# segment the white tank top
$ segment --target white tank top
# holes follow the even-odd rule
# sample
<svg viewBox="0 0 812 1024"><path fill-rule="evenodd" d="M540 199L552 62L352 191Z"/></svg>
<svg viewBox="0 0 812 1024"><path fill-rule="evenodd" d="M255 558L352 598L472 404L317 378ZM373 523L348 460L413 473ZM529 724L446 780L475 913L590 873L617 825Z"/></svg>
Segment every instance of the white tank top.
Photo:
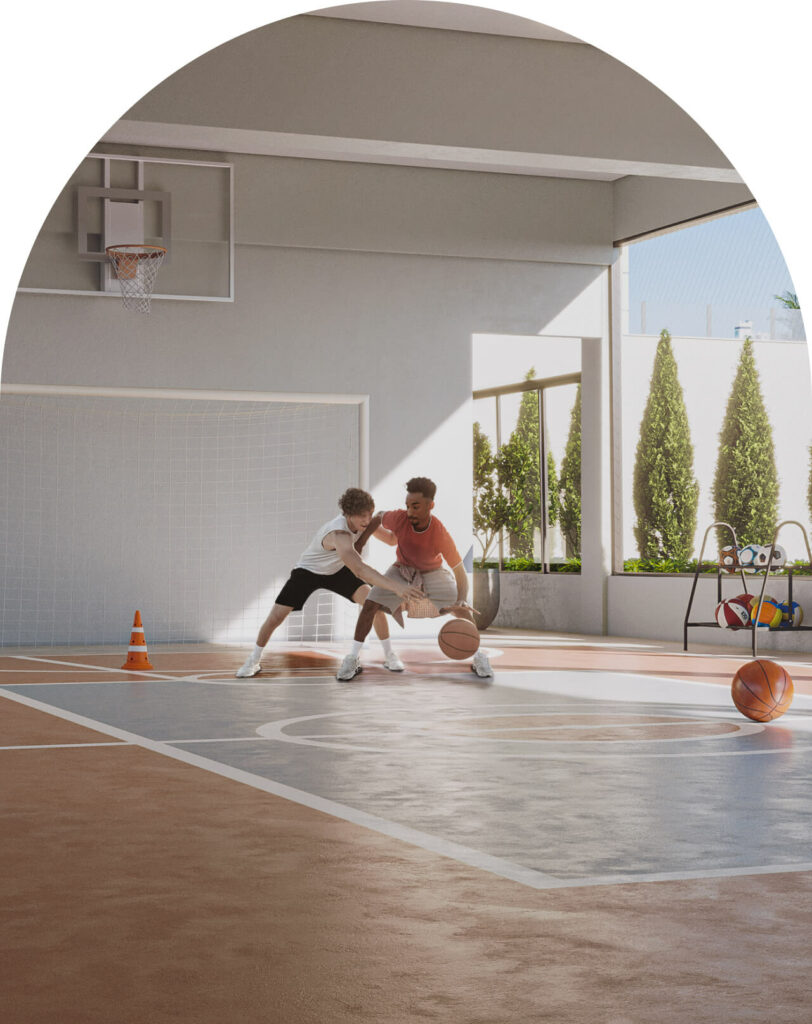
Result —
<svg viewBox="0 0 812 1024"><path fill-rule="evenodd" d="M337 530L349 533L354 544L361 531L354 533L350 530L345 515L340 515L319 528L308 546L301 555L295 568L303 568L320 575L329 575L337 572L344 567L344 563L336 551L326 550L322 545L322 541L327 534Z"/></svg>

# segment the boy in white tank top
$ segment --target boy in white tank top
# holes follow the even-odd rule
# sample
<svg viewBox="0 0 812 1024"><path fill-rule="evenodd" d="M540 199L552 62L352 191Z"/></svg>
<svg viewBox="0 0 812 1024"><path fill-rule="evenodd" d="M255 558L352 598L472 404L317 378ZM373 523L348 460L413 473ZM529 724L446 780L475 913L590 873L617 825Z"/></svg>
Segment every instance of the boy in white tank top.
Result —
<svg viewBox="0 0 812 1024"><path fill-rule="evenodd" d="M372 585L380 586L406 600L414 600L420 596L420 591L403 580L390 580L365 563L359 553L378 524L369 530L375 504L370 494L358 488L350 488L338 499L341 514L320 527L297 562L289 578L278 595L271 611L260 629L254 649L235 674L241 678L256 676L261 670L261 658L265 647L273 633L292 611L301 609L308 598L318 589L327 589L363 606ZM381 613L374 620L375 630L383 645L385 655L384 666L391 671L403 671L404 666L392 648L385 614Z"/></svg>

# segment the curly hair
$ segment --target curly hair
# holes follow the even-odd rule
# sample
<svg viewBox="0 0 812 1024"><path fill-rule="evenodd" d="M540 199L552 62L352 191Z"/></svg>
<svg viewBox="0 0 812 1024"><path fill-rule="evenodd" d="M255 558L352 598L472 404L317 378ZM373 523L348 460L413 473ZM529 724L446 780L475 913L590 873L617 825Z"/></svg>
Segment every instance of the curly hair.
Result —
<svg viewBox="0 0 812 1024"><path fill-rule="evenodd" d="M436 484L428 478L424 477L413 477L406 484L406 489L407 493L419 493L429 500L433 502L436 492Z"/></svg>
<svg viewBox="0 0 812 1024"><path fill-rule="evenodd" d="M343 514L353 516L358 515L366 511L374 512L375 504L373 498L369 493L359 488L348 488L341 496L338 500L338 504Z"/></svg>

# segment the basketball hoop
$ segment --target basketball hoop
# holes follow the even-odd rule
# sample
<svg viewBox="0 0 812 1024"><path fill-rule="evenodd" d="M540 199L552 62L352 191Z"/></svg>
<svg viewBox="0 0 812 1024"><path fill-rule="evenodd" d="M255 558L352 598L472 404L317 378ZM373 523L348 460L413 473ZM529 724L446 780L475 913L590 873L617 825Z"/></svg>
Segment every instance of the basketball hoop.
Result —
<svg viewBox="0 0 812 1024"><path fill-rule="evenodd" d="M163 246L140 244L120 244L106 247L106 252L112 263L120 286L124 308L143 313L150 313L150 301L157 273L161 266L167 251Z"/></svg>

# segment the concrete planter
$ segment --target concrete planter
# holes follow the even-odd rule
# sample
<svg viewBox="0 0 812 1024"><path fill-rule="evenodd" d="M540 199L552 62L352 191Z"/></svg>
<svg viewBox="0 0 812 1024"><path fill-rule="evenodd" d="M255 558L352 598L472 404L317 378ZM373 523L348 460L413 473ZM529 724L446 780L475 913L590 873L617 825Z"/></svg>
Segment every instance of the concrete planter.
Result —
<svg viewBox="0 0 812 1024"><path fill-rule="evenodd" d="M576 632L580 630L582 583L581 575L560 573L543 574L536 572L500 572L500 601L498 614L493 624L497 627Z"/></svg>
<svg viewBox="0 0 812 1024"><path fill-rule="evenodd" d="M500 573L498 569L475 568L473 575L473 606L477 610L474 614L475 623L480 630L486 629L492 624L496 617L499 609L501 588L500 583Z"/></svg>

